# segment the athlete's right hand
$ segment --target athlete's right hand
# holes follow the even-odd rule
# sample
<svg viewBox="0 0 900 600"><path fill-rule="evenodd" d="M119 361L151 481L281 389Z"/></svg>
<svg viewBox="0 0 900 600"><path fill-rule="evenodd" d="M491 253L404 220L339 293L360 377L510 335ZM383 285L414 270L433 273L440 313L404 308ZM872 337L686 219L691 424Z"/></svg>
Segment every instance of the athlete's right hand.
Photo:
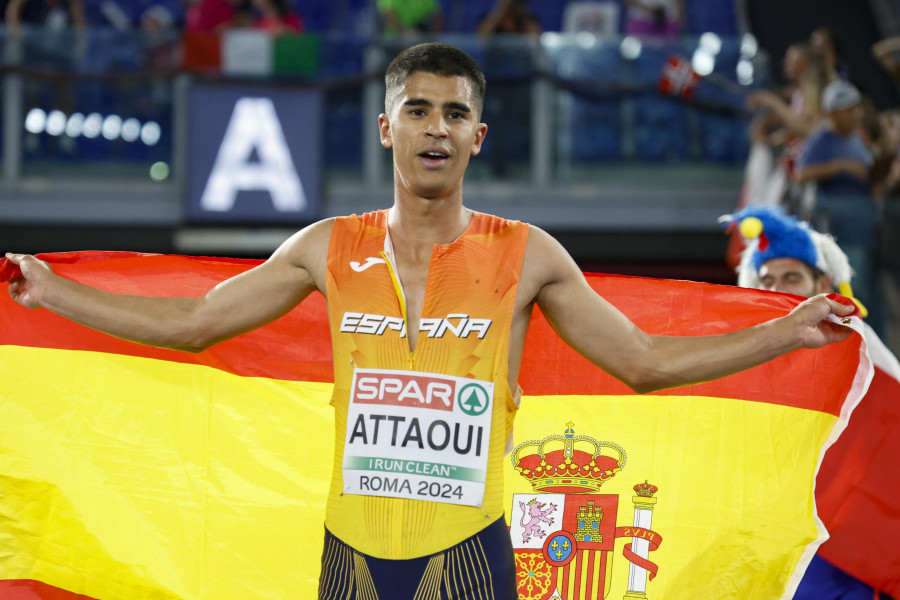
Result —
<svg viewBox="0 0 900 600"><path fill-rule="evenodd" d="M19 267L22 274L11 279L9 283L9 294L14 301L30 309L40 308L42 295L54 277L53 272L49 264L30 255L6 253L5 257L13 264Z"/></svg>

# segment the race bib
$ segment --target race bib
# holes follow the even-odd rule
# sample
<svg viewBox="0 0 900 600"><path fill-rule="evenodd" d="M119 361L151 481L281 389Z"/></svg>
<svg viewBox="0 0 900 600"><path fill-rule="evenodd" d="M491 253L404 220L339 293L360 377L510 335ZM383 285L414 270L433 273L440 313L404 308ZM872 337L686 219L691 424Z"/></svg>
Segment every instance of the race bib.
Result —
<svg viewBox="0 0 900 600"><path fill-rule="evenodd" d="M481 507L484 495L494 392L492 382L428 373L371 369L355 369L348 415L343 464L343 494L393 497Z"/></svg>

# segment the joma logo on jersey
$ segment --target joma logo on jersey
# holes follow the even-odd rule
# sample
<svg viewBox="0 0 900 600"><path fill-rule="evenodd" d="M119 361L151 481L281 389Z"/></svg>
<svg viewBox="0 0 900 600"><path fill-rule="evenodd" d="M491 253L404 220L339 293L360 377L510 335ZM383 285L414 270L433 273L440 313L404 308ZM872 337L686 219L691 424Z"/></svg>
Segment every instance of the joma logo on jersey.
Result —
<svg viewBox="0 0 900 600"><path fill-rule="evenodd" d="M467 338L474 334L479 339L484 339L492 323L490 319L469 318L468 314L460 314L452 313L443 318L420 318L418 331L426 333L428 338L443 338L448 332L458 338ZM401 338L406 337L406 329L404 321L401 317L393 317L373 314L352 312L345 312L342 318L340 331L346 333L356 333L374 335L382 335L388 330L398 331Z"/></svg>

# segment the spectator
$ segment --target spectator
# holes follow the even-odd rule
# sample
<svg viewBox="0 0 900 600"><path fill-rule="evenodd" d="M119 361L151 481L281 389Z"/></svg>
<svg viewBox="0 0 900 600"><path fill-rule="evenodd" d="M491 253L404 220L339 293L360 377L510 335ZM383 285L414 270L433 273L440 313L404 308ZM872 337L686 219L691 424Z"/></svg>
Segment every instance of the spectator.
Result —
<svg viewBox="0 0 900 600"><path fill-rule="evenodd" d="M304 29L304 25L298 14L292 10L288 0L252 0L253 7L258 11L259 15L253 24L254 28L263 30L275 35L290 33L301 33Z"/></svg>
<svg viewBox="0 0 900 600"><path fill-rule="evenodd" d="M896 574L900 553L891 542L900 531L900 522L897 518L900 502L897 496L874 493L885 481L894 481L900 474L897 458L900 447L900 406L897 395L900 365L871 328L866 326L863 331L875 372L867 393L853 411L846 428L822 460L816 480L815 495L818 515L831 536L819 549L805 573L793 598L797 600L816 600L891 599L883 592L899 590ZM847 257L831 236L819 233L806 224L773 209L750 209L730 217L750 239L738 272L738 285L808 297L836 290L850 298L854 297L850 282L852 274ZM763 235L767 243L761 244Z"/></svg>
<svg viewBox="0 0 900 600"><path fill-rule="evenodd" d="M48 29L55 31L60 31L71 27L82 28L86 26L85 7L82 0L9 0L5 10L5 21L9 30L16 31L24 24L41 25Z"/></svg>
<svg viewBox="0 0 900 600"><path fill-rule="evenodd" d="M390 35L428 33L440 32L443 28L443 16L440 5L437 0L377 0L376 7L382 20L383 31Z"/></svg>
<svg viewBox="0 0 900 600"><path fill-rule="evenodd" d="M174 17L171 11L165 5L159 4L153 4L143 11L140 18L140 27L141 31L152 35L170 32L174 26Z"/></svg>
<svg viewBox="0 0 900 600"><path fill-rule="evenodd" d="M900 149L900 110L895 109L882 112L880 116L884 133L882 146L886 152L893 150L894 157L888 169L882 184L882 191L875 197L895 197L900 195L900 157L898 153Z"/></svg>
<svg viewBox="0 0 900 600"><path fill-rule="evenodd" d="M747 95L746 108L759 112L750 124L751 150L747 165L743 195L741 205L752 204L778 205L784 203L803 204L802 189L790 182L804 140L824 116L821 106L821 94L827 84L837 76L826 65L823 57L805 43L795 43L787 49L783 62L783 74L788 83L787 87L780 91L760 90Z"/></svg>
<svg viewBox="0 0 900 600"><path fill-rule="evenodd" d="M140 17L139 25L143 43L141 48L138 62L142 67L155 73L168 74L176 68L180 59L176 33L174 16L169 8L162 4L153 4L145 9ZM169 88L161 81L153 86L159 88L162 95L168 97L162 90Z"/></svg>
<svg viewBox="0 0 900 600"><path fill-rule="evenodd" d="M74 70L79 61L85 59L87 44L85 6L83 0L9 0L4 12L8 33L4 59L15 64L28 56L28 66L53 71L66 72ZM54 77L49 82L52 106L68 114L74 113L75 97L74 86L69 79ZM45 101L48 84L37 79L26 78L25 97L26 106L38 106ZM66 154L74 153L74 145L70 136L59 136L48 142ZM26 154L31 144L37 144L36 136L28 136L25 141ZM33 35L28 35L28 27L39 28L40 32L32 31Z"/></svg>
<svg viewBox="0 0 900 600"><path fill-rule="evenodd" d="M232 1L226 0L188 0L188 5L185 14L185 32L190 33L202 33L219 32L231 26L235 18L236 10L239 0Z"/></svg>
<svg viewBox="0 0 900 600"><path fill-rule="evenodd" d="M514 152L518 138L514 137L515 132L529 131L531 110L530 83L523 77L514 77L529 72L533 65L531 54L525 48L524 44L511 41L509 36L539 34L542 30L541 24L531 12L528 0L497 0L492 8L479 22L476 32L481 36L489 38L495 35L507 36L505 39L488 39L485 61L485 69L487 73L501 72L512 77L494 79L498 81L496 90L486 98L484 109L485 119L495 133L489 149L489 157L494 174L500 177L507 175L509 153Z"/></svg>
<svg viewBox="0 0 900 600"><path fill-rule="evenodd" d="M629 35L642 36L675 37L682 31L685 11L683 0L625 0L625 33Z"/></svg>
<svg viewBox="0 0 900 600"><path fill-rule="evenodd" d="M803 140L821 120L824 114L821 108L820 98L825 86L836 78L834 71L827 65L827 61L807 44L798 43L789 47L785 54L783 65L783 72L789 83L789 101L781 94L767 90L753 92L748 95L746 105L751 110L763 110L767 111L769 144L773 146L778 146L789 142L791 137Z"/></svg>
<svg viewBox="0 0 900 600"><path fill-rule="evenodd" d="M477 34L487 36L495 34L538 34L542 32L542 27L539 20L534 16L530 9L529 0L497 0L492 8L480 22L477 28Z"/></svg>
<svg viewBox="0 0 900 600"><path fill-rule="evenodd" d="M858 133L872 156L873 161L870 173L870 195L877 199L882 199L888 194L888 176L897 157L897 151L900 144L896 129L892 129L892 119L887 112L879 112L870 99L864 97L862 105L862 116Z"/></svg>
<svg viewBox="0 0 900 600"><path fill-rule="evenodd" d="M797 171L797 180L801 183L812 181L818 183L818 193L826 195L851 195L863 197L869 197L869 173L872 163L872 157L858 132L861 125L863 99L858 89L845 80L837 80L827 86L822 95L822 106L828 115L826 121L808 140Z"/></svg>
<svg viewBox="0 0 900 600"><path fill-rule="evenodd" d="M231 21L228 25L228 29L249 29L253 27L258 15L254 9L253 0L234 0L234 13Z"/></svg>
<svg viewBox="0 0 900 600"><path fill-rule="evenodd" d="M842 79L849 80L849 69L846 61L843 56L843 44L840 36L836 30L826 26L821 26L814 30L810 35L810 43L813 49L822 55L825 59L827 65L831 69Z"/></svg>
<svg viewBox="0 0 900 600"><path fill-rule="evenodd" d="M887 74L891 77L895 84L900 84L900 36L897 36L884 39L874 44L871 49L873 55L878 61Z"/></svg>
<svg viewBox="0 0 900 600"><path fill-rule="evenodd" d="M873 328L881 333L883 328L875 274L878 222L876 205L870 194L870 177L873 161L872 156L859 133L861 123L863 97L857 88L843 79L829 83L822 95L822 105L828 116L823 125L808 138L797 167L796 178L800 184L811 182L816 184L814 221L818 229L830 232L842 246L857 274L861 299L869 305L872 312L870 319Z"/></svg>

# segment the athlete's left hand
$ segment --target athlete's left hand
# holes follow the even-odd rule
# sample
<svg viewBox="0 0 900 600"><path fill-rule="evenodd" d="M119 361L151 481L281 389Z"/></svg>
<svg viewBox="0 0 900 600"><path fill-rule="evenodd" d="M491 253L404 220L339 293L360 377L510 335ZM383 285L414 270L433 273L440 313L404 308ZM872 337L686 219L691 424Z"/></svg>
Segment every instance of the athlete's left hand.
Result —
<svg viewBox="0 0 900 600"><path fill-rule="evenodd" d="M852 334L852 329L831 321L828 316L846 317L853 313L855 308L828 298L826 294L820 294L806 300L793 309L786 318L791 321L795 327L801 347L808 348L819 348L829 344L844 340Z"/></svg>

